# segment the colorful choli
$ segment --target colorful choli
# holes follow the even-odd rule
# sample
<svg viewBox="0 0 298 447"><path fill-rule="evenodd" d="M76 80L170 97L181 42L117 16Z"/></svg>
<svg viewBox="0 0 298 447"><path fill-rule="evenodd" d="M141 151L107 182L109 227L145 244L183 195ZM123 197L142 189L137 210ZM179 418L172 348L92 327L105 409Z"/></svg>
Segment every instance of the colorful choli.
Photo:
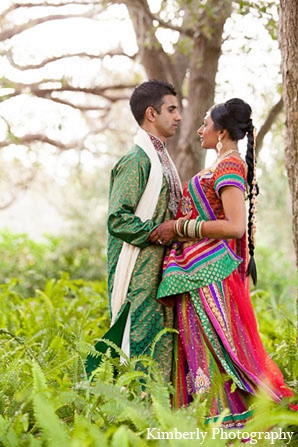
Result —
<svg viewBox="0 0 298 447"><path fill-rule="evenodd" d="M175 242L167 252L164 261L163 277L158 293L158 299L175 307L176 319L176 327L179 332L175 342L175 356L173 382L176 392L174 398L174 406L179 407L191 403L194 394L206 394L210 399L210 417L213 421L224 409L229 409L229 413L223 420L222 425L226 427L242 427L251 416L249 408L250 398L260 390L265 390L277 401L293 394L284 382L283 375L265 350L259 334L249 292L249 283L245 273L247 262L246 234L241 240L233 241L229 244L223 240L211 240L207 238L187 243ZM180 207L176 218L183 217L192 209L192 218L200 217L205 220L224 219L224 214L220 197L220 188L229 185L237 186L245 193L246 168L244 162L235 157L229 156L211 169L203 171L191 179L185 186Z"/></svg>

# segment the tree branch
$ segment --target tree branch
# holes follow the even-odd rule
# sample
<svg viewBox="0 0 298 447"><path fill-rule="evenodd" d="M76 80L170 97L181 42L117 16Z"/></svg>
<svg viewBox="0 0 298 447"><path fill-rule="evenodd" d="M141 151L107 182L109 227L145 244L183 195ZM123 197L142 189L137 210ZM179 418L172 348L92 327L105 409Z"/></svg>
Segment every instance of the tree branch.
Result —
<svg viewBox="0 0 298 447"><path fill-rule="evenodd" d="M0 100L4 101L23 94L28 94L28 92L37 97L45 99L68 106L81 111L101 111L107 114L111 108L110 104L123 100L128 100L132 89L136 87L137 83L112 85L89 87L77 87L73 86L64 80L50 79L46 79L39 83L26 84L20 83L15 83L7 79L3 79L0 83L0 87L8 89L13 89L13 91L2 96ZM95 105L89 104L86 100L86 105L77 103L69 99L63 98L58 95L66 92L73 93L84 93L84 94L102 98L107 101L106 105ZM46 84L54 84L59 86L53 86L46 88Z"/></svg>
<svg viewBox="0 0 298 447"><path fill-rule="evenodd" d="M123 52L121 48L116 48L102 54L93 54L85 52L82 52L70 54L65 54L58 56L54 56L44 59L40 62L35 64L31 64L21 65L15 61L11 50L5 51L0 52L1 55L6 56L12 67L17 69L23 71L31 69L37 69L45 67L48 64L69 58L80 57L78 58L98 59L102 59L106 56L114 57L115 56L121 56L126 57L135 61L136 55L129 55Z"/></svg>
<svg viewBox="0 0 298 447"><path fill-rule="evenodd" d="M173 66L173 60L163 49L155 34L155 28L153 24L153 18L146 0L129 0L125 3L129 12L134 28L139 49L139 55L141 62L145 69L148 78L155 79L164 79L180 88L175 79L175 70Z"/></svg>
<svg viewBox="0 0 298 447"><path fill-rule="evenodd" d="M268 115L265 121L262 126L261 126L256 138L256 150L257 154L259 153L262 147L264 138L265 136L269 131L271 127L276 119L278 115L283 109L283 100L281 97L280 100L273 106Z"/></svg>
<svg viewBox="0 0 298 447"><path fill-rule="evenodd" d="M32 2L24 3L14 3L5 9L0 13L0 18L4 18L10 13L17 10L22 9L30 9L43 7L44 8L50 7L59 9L68 6L74 7L79 6L83 6L98 5L98 0L88 0L86 1L80 1L58 2L60 3L54 2L46 2L48 1L37 3L30 3ZM103 11L108 8L101 6Z"/></svg>
<svg viewBox="0 0 298 447"><path fill-rule="evenodd" d="M125 93L124 89L132 89L136 87L137 83L127 84L120 84L101 87L96 86L92 87L75 87L64 81L62 81L60 88L56 88L44 89L38 85L31 84L31 91L35 94L41 93L45 92L47 94L53 92L63 92L67 91L72 92L81 92L93 95L102 97L110 101L115 102L119 100L128 99L129 95ZM117 95L107 94L108 91L112 92L116 92L120 91L121 94L117 93Z"/></svg>
<svg viewBox="0 0 298 447"><path fill-rule="evenodd" d="M61 141L55 140L46 136L42 134L36 133L38 134L27 134L19 137L15 136L14 135L11 139L7 139L0 142L0 146L1 148L6 147L12 144L21 145L27 146L33 143L40 142L49 144L58 148L62 150L67 150L71 149L75 146L73 143L67 144L63 144ZM76 144L77 146L77 141Z"/></svg>
<svg viewBox="0 0 298 447"><path fill-rule="evenodd" d="M18 173L18 181L8 180L4 180L8 184L6 188L6 194L2 191L0 203L0 211L10 207L14 203L17 198L16 190L26 190L36 177L37 171L31 167L29 171L28 167L23 173L23 177L22 175L20 179L20 173Z"/></svg>
<svg viewBox="0 0 298 447"><path fill-rule="evenodd" d="M52 21L59 20L69 19L74 18L93 18L97 12L91 10L84 13L80 12L76 14L58 14L50 15L31 20L27 21L27 22L20 25L17 25L1 32L0 33L0 41L4 41L9 39L28 30L37 26L38 25Z"/></svg>
<svg viewBox="0 0 298 447"><path fill-rule="evenodd" d="M142 13L146 14L151 21L151 23L156 22L158 23L159 27L172 30L172 31L176 31L192 38L193 37L194 29L189 26L183 26L183 24L179 25L175 25L172 18L169 20L163 20L159 14L152 13L148 5L147 0L143 1L144 0L125 0L125 4L128 10L132 10L133 9L138 10L142 10ZM109 2L114 4L123 3L116 0L114 1Z"/></svg>

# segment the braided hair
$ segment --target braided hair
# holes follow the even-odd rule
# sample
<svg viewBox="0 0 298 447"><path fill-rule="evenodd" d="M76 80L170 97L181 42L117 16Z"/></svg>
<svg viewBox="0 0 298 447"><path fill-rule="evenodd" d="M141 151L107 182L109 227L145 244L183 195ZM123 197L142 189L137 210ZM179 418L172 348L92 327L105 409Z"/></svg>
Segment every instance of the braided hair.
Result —
<svg viewBox="0 0 298 447"><path fill-rule="evenodd" d="M251 275L254 285L257 281L257 271L254 257L256 222L256 197L259 193L259 189L256 177L256 165L255 142L254 128L251 117L252 111L250 105L238 98L233 98L224 103L215 105L210 110L211 117L213 121L215 130L221 130L226 129L231 139L237 142L247 136L247 147L245 159L247 166L247 197L249 201L248 218L248 247L250 258L246 272L247 276Z"/></svg>

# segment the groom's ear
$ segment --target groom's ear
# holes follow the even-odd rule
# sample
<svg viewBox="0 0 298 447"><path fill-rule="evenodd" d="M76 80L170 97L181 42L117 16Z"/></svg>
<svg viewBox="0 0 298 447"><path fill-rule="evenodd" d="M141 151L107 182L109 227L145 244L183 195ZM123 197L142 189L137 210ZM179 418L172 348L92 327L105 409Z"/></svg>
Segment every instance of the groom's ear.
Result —
<svg viewBox="0 0 298 447"><path fill-rule="evenodd" d="M155 121L155 117L157 112L156 111L153 107L149 106L151 107L147 107L147 109L145 111L145 117L146 117L148 121L153 122Z"/></svg>

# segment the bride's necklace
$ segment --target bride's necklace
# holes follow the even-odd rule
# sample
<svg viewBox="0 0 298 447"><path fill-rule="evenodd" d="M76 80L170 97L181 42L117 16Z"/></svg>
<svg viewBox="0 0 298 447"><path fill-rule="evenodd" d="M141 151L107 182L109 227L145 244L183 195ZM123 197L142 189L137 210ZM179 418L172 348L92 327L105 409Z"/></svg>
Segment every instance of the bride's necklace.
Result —
<svg viewBox="0 0 298 447"><path fill-rule="evenodd" d="M217 163L224 159L225 158L232 153L235 152L239 153L237 149L230 149L224 152L219 156L217 157L216 162Z"/></svg>

